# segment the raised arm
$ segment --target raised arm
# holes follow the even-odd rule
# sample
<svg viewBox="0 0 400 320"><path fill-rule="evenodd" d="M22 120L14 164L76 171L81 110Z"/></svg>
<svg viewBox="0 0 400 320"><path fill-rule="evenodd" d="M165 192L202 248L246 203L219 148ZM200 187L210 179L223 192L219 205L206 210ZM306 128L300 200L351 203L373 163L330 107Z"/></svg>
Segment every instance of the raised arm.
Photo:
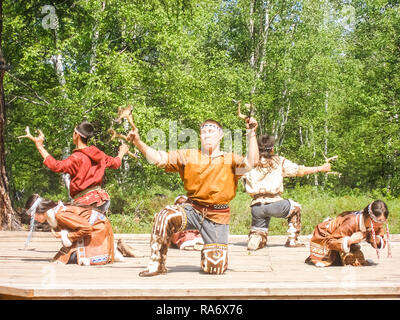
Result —
<svg viewBox="0 0 400 320"><path fill-rule="evenodd" d="M154 149L149 146L143 142L140 138L139 132L137 128L136 128L132 130L131 130L128 135L127 137L128 141L129 141L136 146L141 153L145 156L149 163L156 164L160 163L162 159L161 156L161 152Z"/></svg>
<svg viewBox="0 0 400 320"><path fill-rule="evenodd" d="M36 137L32 136L30 132L29 127L26 127L26 135L18 137L19 138L27 138L33 141L40 154L42 155L43 159L50 155L44 147L44 143L45 137L42 131L41 130L37 130L39 133L40 134Z"/></svg>
<svg viewBox="0 0 400 320"><path fill-rule="evenodd" d="M256 135L256 129L258 125L257 120L251 117L250 118L246 118L246 125L248 140L248 147L247 160L249 164L251 167L255 167L257 164L259 160L259 152L257 140Z"/></svg>

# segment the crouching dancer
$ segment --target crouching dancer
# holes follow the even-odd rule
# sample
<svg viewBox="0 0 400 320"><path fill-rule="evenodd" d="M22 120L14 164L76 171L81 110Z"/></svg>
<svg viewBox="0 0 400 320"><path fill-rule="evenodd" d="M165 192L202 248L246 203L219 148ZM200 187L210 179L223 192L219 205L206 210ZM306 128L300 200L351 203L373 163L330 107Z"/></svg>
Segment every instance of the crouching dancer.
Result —
<svg viewBox="0 0 400 320"><path fill-rule="evenodd" d="M310 255L305 262L309 264L313 264L319 267L324 267L334 265L341 265L364 266L370 264L365 259L359 244L364 239L375 248L379 259L379 253L378 249L383 249L386 245L388 249L388 255L390 258L389 230L387 222L389 212L385 203L379 199L371 203L361 211L347 211L342 213L335 219L328 218L324 221L316 226L310 244ZM384 236L385 232L383 226L386 222L386 240Z"/></svg>
<svg viewBox="0 0 400 320"><path fill-rule="evenodd" d="M106 216L96 209L86 205L75 204L71 205L44 199L37 194L33 194L28 199L25 207L29 216L31 216L31 231L35 220L41 223L47 222L55 232L53 233L56 237L61 239L62 247L57 253L53 259L55 263L86 265L101 265L114 262L114 237L111 225Z"/></svg>
<svg viewBox="0 0 400 320"><path fill-rule="evenodd" d="M246 158L236 154L221 152L220 147L220 142L223 137L222 125L213 120L208 120L201 124L200 130L201 150L193 149L178 150L167 152L155 150L147 145L141 140L137 129L130 132L128 137L134 144L146 157L149 162L169 172L179 172L189 199L185 203L168 206L155 215L150 243L151 249L150 261L147 268L138 275L143 276L153 276L167 272L166 263L166 257L172 234L177 232L190 229L195 229L199 230L204 241L204 245L201 251L201 267L204 272L212 274L221 274L226 271L228 263L228 245L230 210L228 204L235 196L239 178L256 164L258 160L258 150L255 132L258 122L252 118L246 118L246 127L248 128L249 146L248 154Z"/></svg>

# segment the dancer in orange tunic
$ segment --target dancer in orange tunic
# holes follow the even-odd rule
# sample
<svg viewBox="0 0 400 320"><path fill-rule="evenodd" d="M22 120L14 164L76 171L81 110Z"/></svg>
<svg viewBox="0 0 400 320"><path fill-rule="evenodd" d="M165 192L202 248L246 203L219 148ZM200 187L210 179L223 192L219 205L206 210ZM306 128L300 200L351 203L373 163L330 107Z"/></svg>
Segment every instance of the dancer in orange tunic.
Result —
<svg viewBox="0 0 400 320"><path fill-rule="evenodd" d="M388 256L391 256L389 240L389 230L387 222L389 212L386 204L382 200L377 200L372 202L361 211L347 211L342 213L334 219L327 219L316 226L310 244L310 256L306 259L306 263L313 264L319 267L324 267L332 265L348 265L359 266L368 265L361 250L359 243L364 240L371 244L376 250L379 259L379 250L387 246L388 250ZM385 237L385 230L382 225L386 222L386 240Z"/></svg>
<svg viewBox="0 0 400 320"><path fill-rule="evenodd" d="M139 150L146 156L147 160L168 172L178 172L184 184L184 188L187 192L188 201L180 205L168 206L155 215L150 244L151 250L150 261L147 268L141 272L139 276L153 276L166 273L166 257L172 234L181 231L191 229L198 229L205 243L201 253L201 267L204 272L212 274L222 274L227 270L230 209L228 204L235 196L239 178L256 164L258 160L258 149L255 131L257 126L257 120L247 117L246 126L248 130L249 144L248 153L246 157L232 153L225 153L220 150L220 142L223 137L222 127L217 121L207 120L201 124L200 129L201 150L193 149L178 150L167 152L155 150L144 143L140 138L137 128L130 132L128 137Z"/></svg>
<svg viewBox="0 0 400 320"><path fill-rule="evenodd" d="M32 219L42 223L47 221L53 230L56 237L61 239L62 247L58 252L53 259L54 262L65 264L77 263L79 265L100 265L114 262L114 237L111 224L105 215L90 206L63 204L61 201L57 203L53 201L44 199L37 194L33 194L27 201L25 208Z"/></svg>

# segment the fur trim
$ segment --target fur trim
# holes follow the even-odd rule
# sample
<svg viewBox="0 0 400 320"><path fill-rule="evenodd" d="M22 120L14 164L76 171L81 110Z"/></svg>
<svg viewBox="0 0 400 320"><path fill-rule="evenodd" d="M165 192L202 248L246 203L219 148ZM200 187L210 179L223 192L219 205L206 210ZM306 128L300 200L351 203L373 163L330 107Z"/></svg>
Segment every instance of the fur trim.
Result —
<svg viewBox="0 0 400 320"><path fill-rule="evenodd" d="M298 207L301 211L301 206L298 202L291 200L293 199L288 199L288 200L290 203L290 207L288 216L290 216L296 207Z"/></svg>
<svg viewBox="0 0 400 320"><path fill-rule="evenodd" d="M384 248L384 239L380 236L379 235L376 237L380 239L380 247L377 249L381 249L380 250Z"/></svg>
<svg viewBox="0 0 400 320"><path fill-rule="evenodd" d="M72 245L72 243L68 237L68 231L66 230L61 230L61 239L63 246L67 247L71 247Z"/></svg>
<svg viewBox="0 0 400 320"><path fill-rule="evenodd" d="M90 259L88 258L81 258L80 261L80 265L87 266L91 265L90 264Z"/></svg>
<svg viewBox="0 0 400 320"><path fill-rule="evenodd" d="M347 236L343 238L342 247L343 251L346 253L348 253L350 250L350 246L349 248L348 242L350 238L350 237Z"/></svg>
<svg viewBox="0 0 400 320"><path fill-rule="evenodd" d="M58 224L55 218L55 210L51 209L47 211L47 219L46 219L48 223L52 229L56 229L58 225Z"/></svg>
<svg viewBox="0 0 400 320"><path fill-rule="evenodd" d="M364 221L363 215L361 213L359 216L358 214L359 220L359 227L361 232L366 232L366 227Z"/></svg>

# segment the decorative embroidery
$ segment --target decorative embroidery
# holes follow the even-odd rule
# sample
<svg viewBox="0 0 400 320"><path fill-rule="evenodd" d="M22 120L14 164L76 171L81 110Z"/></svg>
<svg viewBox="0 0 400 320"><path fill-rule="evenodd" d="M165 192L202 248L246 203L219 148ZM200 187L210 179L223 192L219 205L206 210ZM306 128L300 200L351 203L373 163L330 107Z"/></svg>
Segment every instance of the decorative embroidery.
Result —
<svg viewBox="0 0 400 320"><path fill-rule="evenodd" d="M227 254L228 246L224 244L207 244L203 246L202 255L202 269L206 272L212 274L220 274L224 273L227 268L227 261L228 257Z"/></svg>
<svg viewBox="0 0 400 320"><path fill-rule="evenodd" d="M81 261L83 259L85 259L85 253L84 240L82 239L78 239L77 242L77 252L78 264L82 264Z"/></svg>
<svg viewBox="0 0 400 320"><path fill-rule="evenodd" d="M102 213L98 212L100 211L92 210L91 217L90 215L89 222L92 226L96 221L98 219L102 221L106 220L105 219L105 217Z"/></svg>
<svg viewBox="0 0 400 320"><path fill-rule="evenodd" d="M59 252L63 254L67 254L70 250L71 249L63 246L59 251Z"/></svg>
<svg viewBox="0 0 400 320"><path fill-rule="evenodd" d="M330 251L321 246L317 245L313 243L310 243L310 253L318 258L322 258L326 256L329 252Z"/></svg>
<svg viewBox="0 0 400 320"><path fill-rule="evenodd" d="M217 205L213 205L213 208L218 210L225 209L229 208L229 206L225 204L215 204Z"/></svg>
<svg viewBox="0 0 400 320"><path fill-rule="evenodd" d="M99 256L95 256L90 258L91 264L98 264L103 262L107 262L109 259L109 255L101 255Z"/></svg>

